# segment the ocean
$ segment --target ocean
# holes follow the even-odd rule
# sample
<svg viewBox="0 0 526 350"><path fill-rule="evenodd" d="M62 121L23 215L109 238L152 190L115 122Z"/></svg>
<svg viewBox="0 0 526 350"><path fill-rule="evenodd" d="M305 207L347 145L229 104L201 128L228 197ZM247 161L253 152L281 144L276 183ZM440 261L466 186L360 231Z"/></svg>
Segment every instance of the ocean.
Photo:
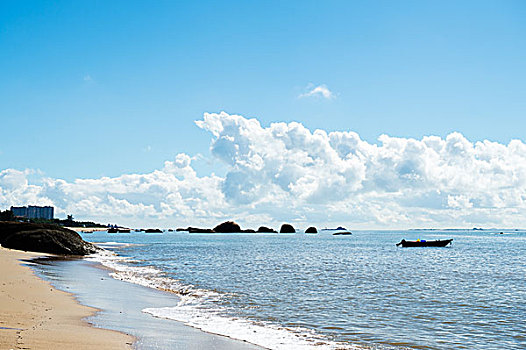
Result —
<svg viewBox="0 0 526 350"><path fill-rule="evenodd" d="M143 313L154 317L177 321L203 331L245 341L270 349L526 349L526 231L503 230L410 230L406 231L355 231L349 236L332 236L333 230L312 234L192 234L181 232L110 234L103 232L82 235L84 239L99 244L108 251L86 259L108 267L113 278L178 295L177 301L164 305L154 304L141 307ZM454 238L452 245L445 248L401 248L394 245L402 240Z"/></svg>

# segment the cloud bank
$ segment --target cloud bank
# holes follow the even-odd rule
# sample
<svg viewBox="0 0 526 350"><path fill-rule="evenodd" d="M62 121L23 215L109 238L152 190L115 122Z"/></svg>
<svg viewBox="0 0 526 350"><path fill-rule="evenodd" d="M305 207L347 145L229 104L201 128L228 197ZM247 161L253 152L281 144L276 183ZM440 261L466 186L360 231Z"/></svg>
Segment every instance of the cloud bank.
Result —
<svg viewBox="0 0 526 350"><path fill-rule="evenodd" d="M258 120L224 113L207 113L195 125L211 134L211 156L225 164L228 170L225 176L198 176L192 166L192 158L186 154L179 154L152 173L125 175L113 178L79 179L72 182L40 176L38 183L30 182L31 171L10 169L0 170L0 207L29 204L54 205L59 214L73 213L74 217L134 226L151 225L169 227L192 225L214 225L225 219L234 219L247 227L265 224L278 225L284 222L292 222L298 226L342 224L354 228L469 227L479 226L522 227L526 221L526 144L514 139L508 145L487 141L472 143L459 133L453 133L444 138L429 136L417 139L380 136L377 144L368 143L351 131L327 132L323 130L311 131L299 123L274 123L265 128Z"/></svg>

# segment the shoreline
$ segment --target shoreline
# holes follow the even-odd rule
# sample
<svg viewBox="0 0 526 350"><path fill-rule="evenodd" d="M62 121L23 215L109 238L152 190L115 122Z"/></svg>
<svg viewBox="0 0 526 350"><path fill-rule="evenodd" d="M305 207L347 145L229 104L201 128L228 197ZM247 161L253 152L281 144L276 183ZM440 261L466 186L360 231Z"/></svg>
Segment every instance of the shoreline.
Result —
<svg viewBox="0 0 526 350"><path fill-rule="evenodd" d="M105 231L109 228L89 227L91 228L79 227L71 227L65 226L63 227L72 230L76 232L88 233L92 233L101 231Z"/></svg>
<svg viewBox="0 0 526 350"><path fill-rule="evenodd" d="M82 259L64 259L45 256L41 258L34 259L30 269L40 278L48 282L57 289L72 293L80 304L91 306L101 311L86 319L96 327L114 330L135 337L136 341L133 345L133 349L140 350L175 350L198 349L233 350L263 350L264 348L244 341L204 331L174 320L155 317L142 311L146 308L159 308L177 305L180 301L179 295L114 278L109 275L114 270L103 265L99 262Z"/></svg>
<svg viewBox="0 0 526 350"><path fill-rule="evenodd" d="M80 304L73 294L56 289L47 281L37 276L23 261L51 255L46 254L13 250L0 247L0 348L10 349L21 348L34 348L48 350L60 348L91 349L131 349L137 339L129 334L93 326L86 319L97 314L101 310Z"/></svg>

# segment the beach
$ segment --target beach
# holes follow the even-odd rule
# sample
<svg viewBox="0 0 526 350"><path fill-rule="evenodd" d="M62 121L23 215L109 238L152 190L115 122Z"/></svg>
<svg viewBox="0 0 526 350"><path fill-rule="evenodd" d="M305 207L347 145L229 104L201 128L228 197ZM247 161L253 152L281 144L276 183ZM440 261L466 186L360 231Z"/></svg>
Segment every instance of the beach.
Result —
<svg viewBox="0 0 526 350"><path fill-rule="evenodd" d="M0 247L0 349L125 349L156 350L165 349L180 350L184 349L251 350L262 349L257 346L222 336L205 332L174 321L153 317L142 310L148 307L158 307L177 304L180 299L176 295L111 278L108 269L85 259L74 259L38 253L13 250Z"/></svg>
<svg viewBox="0 0 526 350"><path fill-rule="evenodd" d="M1 278L0 295L0 349L32 348L37 349L130 349L135 340L132 336L119 332L93 327L84 319L95 314L97 309L79 304L71 294L55 289L47 282L37 277L30 268L20 261L45 256L45 254L31 253L7 249L0 247L0 274Z"/></svg>
<svg viewBox="0 0 526 350"><path fill-rule="evenodd" d="M167 350L207 349L224 350L353 349L372 348L381 350L407 348L449 349L454 348L487 349L524 349L525 286L524 281L526 231L502 231L444 230L422 231L406 230L402 231L354 231L352 236L335 236L328 230L315 235L295 234L241 234L138 233L110 234L100 231L85 236L106 250L81 259L0 249L0 349L30 348L35 349L108 349ZM453 245L443 248L402 248L394 245L402 239L415 240L422 237L428 240L453 238Z"/></svg>

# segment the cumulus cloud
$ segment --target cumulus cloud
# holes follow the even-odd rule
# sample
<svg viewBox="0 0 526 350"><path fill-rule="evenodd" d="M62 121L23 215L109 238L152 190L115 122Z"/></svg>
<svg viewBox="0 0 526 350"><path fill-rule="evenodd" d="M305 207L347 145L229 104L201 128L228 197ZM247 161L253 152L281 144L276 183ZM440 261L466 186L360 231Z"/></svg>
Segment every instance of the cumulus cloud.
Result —
<svg viewBox="0 0 526 350"><path fill-rule="evenodd" d="M211 134L210 155L227 166L227 173L221 177L214 175L198 176L192 165L194 158L186 154L178 154L158 170L145 174L130 174L112 178L80 179L70 182L59 179L41 178L38 185L29 181L29 171L6 169L0 172L0 206L27 204L53 204L59 214L73 213L76 217L141 226L149 223L163 226L213 225L223 220L234 219L243 224L253 226L264 224L277 225L285 221L295 223L299 226L311 224L326 225L333 223L344 224L354 228L520 226L526 218L526 144L516 139L506 145L490 141L472 142L459 133L453 133L444 138L429 136L418 139L380 136L376 145L363 140L357 133L350 131L309 130L299 123L275 123L264 127L258 120L224 113L205 113L195 125Z"/></svg>
<svg viewBox="0 0 526 350"><path fill-rule="evenodd" d="M307 91L303 93L298 96L299 98L314 97L322 98L327 99L331 99L335 98L335 96L333 92L329 90L329 88L324 84L316 86L309 84L306 89Z"/></svg>

